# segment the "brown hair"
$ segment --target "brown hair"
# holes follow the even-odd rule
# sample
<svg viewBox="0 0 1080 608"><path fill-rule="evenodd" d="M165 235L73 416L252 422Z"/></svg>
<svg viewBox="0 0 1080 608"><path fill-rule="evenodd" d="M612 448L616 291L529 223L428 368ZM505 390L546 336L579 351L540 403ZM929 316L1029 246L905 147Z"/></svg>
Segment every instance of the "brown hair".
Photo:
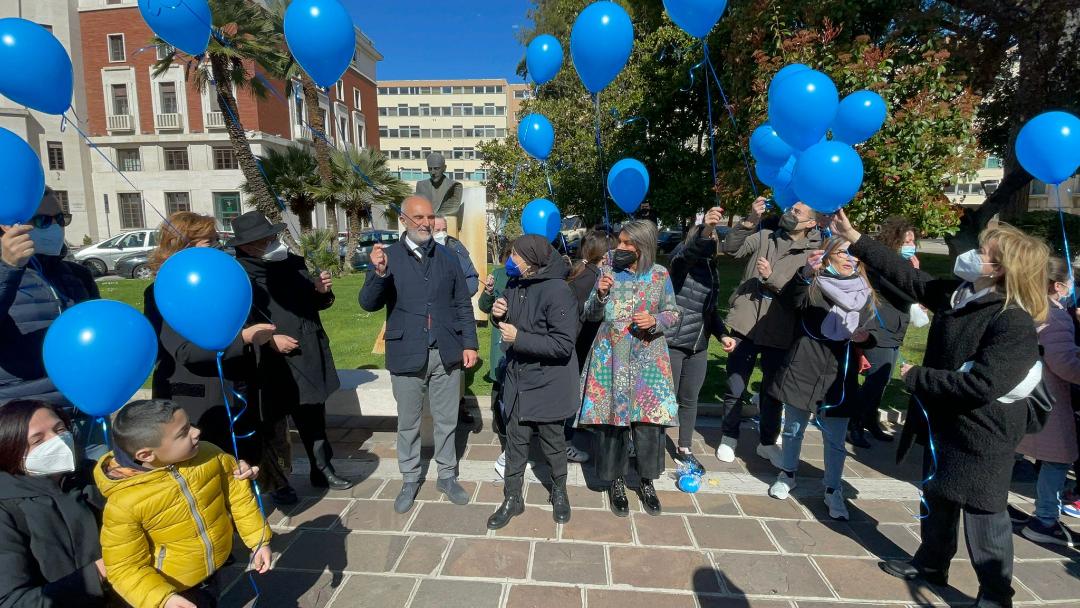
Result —
<svg viewBox="0 0 1080 608"><path fill-rule="evenodd" d="M198 241L211 239L217 235L215 218L187 211L179 211L172 214L159 229L159 244L149 256L149 265L155 273L170 256Z"/></svg>
<svg viewBox="0 0 1080 608"><path fill-rule="evenodd" d="M919 235L918 231L910 220L902 216L897 216L893 215L886 218L882 223L878 232L876 239L893 251L899 251L905 240L905 234L909 231L913 233L917 242Z"/></svg>
<svg viewBox="0 0 1080 608"><path fill-rule="evenodd" d="M1067 283L1070 277L1069 267L1064 257L1053 255L1048 259L1047 270L1047 280L1049 292L1054 292L1054 283Z"/></svg>
<svg viewBox="0 0 1080 608"><path fill-rule="evenodd" d="M580 260L575 263L567 278L569 283L584 273L588 264L598 264L605 254L616 246L615 240L606 231L594 230L589 232L583 237L579 252Z"/></svg>
<svg viewBox="0 0 1080 608"><path fill-rule="evenodd" d="M996 227L986 229L980 234L979 243L990 255L991 261L1005 270L1004 279L997 277L997 287L1004 290L1006 307L1014 305L1028 312L1036 323L1043 323L1047 317L1049 304L1047 296L1047 272L1050 255L1050 247L1042 240L1029 235L1017 228L1006 224L1000 224ZM997 244L992 249L986 246L991 243Z"/></svg>
<svg viewBox="0 0 1080 608"><path fill-rule="evenodd" d="M29 423L34 414L41 409L49 409L67 424L66 420L47 402L32 400L14 400L0 407L0 471L15 475L25 475L24 463L28 448Z"/></svg>

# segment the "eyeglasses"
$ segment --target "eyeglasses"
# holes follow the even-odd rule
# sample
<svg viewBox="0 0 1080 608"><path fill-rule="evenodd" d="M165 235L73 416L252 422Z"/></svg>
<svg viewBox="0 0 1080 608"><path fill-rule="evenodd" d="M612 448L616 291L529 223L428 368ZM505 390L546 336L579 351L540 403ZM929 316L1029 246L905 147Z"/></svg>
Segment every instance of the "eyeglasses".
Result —
<svg viewBox="0 0 1080 608"><path fill-rule="evenodd" d="M62 213L48 216L40 215L36 215L28 222L35 228L43 229L49 227L55 223L62 227L65 227L71 224L72 215L68 213Z"/></svg>

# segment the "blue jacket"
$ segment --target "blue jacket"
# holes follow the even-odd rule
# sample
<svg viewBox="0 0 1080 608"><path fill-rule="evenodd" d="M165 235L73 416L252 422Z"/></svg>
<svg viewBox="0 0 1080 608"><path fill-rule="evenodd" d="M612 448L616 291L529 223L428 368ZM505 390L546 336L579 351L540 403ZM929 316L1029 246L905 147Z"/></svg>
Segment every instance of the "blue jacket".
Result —
<svg viewBox="0 0 1080 608"><path fill-rule="evenodd" d="M360 307L372 313L386 306L386 367L393 374L410 374L422 370L427 363L429 346L428 322L444 366L449 370L462 365L464 349L479 350L470 293L456 253L438 244L421 249L423 261L412 253L403 238L384 250L388 259L387 275L381 278L372 270L368 271L364 285L359 294Z"/></svg>
<svg viewBox="0 0 1080 608"><path fill-rule="evenodd" d="M47 376L42 356L42 348L45 334L52 323L63 311L80 302L99 298L99 291L89 271L80 265L54 256L36 256L26 268L13 268L0 260L0 404L15 399L31 398L43 400L60 405L67 405L66 401Z"/></svg>
<svg viewBox="0 0 1080 608"><path fill-rule="evenodd" d="M472 261L468 250L461 241L453 237L447 237L445 246L457 254L466 282L468 294L470 298L475 295L479 288L479 274Z"/></svg>

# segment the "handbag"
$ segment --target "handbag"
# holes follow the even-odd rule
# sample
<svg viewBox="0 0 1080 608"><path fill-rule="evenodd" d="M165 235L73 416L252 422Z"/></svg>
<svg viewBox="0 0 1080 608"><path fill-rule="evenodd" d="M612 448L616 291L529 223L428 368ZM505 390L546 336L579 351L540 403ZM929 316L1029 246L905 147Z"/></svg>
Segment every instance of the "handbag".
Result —
<svg viewBox="0 0 1080 608"><path fill-rule="evenodd" d="M1026 432L1029 434L1038 433L1044 428L1054 404L1055 400L1049 391L1044 380L1040 379L1038 383L1027 399L1028 415Z"/></svg>

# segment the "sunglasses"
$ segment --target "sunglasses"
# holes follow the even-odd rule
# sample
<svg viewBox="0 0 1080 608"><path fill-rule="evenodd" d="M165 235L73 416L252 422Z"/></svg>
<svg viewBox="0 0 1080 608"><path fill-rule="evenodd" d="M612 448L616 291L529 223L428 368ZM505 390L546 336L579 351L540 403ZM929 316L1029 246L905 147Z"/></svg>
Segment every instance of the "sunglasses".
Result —
<svg viewBox="0 0 1080 608"><path fill-rule="evenodd" d="M71 224L72 215L68 213L61 213L53 215L36 215L30 220L29 224L36 228L42 229L50 227L54 223L62 227L65 227Z"/></svg>

